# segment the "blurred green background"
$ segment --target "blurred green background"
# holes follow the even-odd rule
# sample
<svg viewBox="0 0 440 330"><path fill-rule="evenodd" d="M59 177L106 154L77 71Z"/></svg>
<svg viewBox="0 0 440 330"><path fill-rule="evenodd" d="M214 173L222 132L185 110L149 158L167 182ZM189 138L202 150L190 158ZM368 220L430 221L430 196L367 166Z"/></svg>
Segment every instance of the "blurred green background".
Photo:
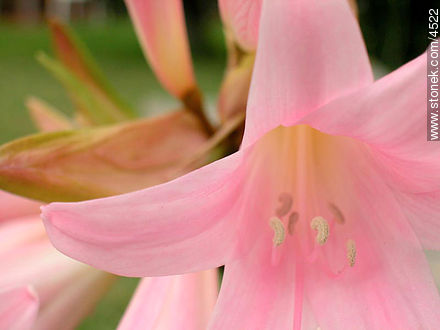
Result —
<svg viewBox="0 0 440 330"><path fill-rule="evenodd" d="M72 112L72 106L62 88L52 76L36 62L34 55L40 50L51 53L48 31L44 23L44 12L47 1L37 1L37 7L24 13L17 11L16 4L24 5L25 1L0 0L0 144L35 131L24 106L25 98L32 95L39 97L67 113ZM177 105L175 101L162 90L145 61L125 11L123 1L97 1L97 7L87 8L83 11L72 11L69 21L81 38L91 50L107 76L120 93L144 115ZM359 13L361 25L368 49L377 69L378 75L396 68L420 54L427 47L426 28L427 9L431 3L427 2L421 5L420 1L400 0L390 1L364 0L359 2ZM215 0L211 0L184 1L197 78L211 107L215 105L217 90L221 81L225 60L225 53L222 30ZM79 329L114 329L122 314L137 283L137 279L121 279L106 296L92 315L85 320Z"/></svg>
<svg viewBox="0 0 440 330"><path fill-rule="evenodd" d="M48 30L44 24L32 25L0 22L0 143L5 142L9 140L35 131L24 106L24 99L31 95L37 96L56 106L60 110L70 113L72 106L60 84L35 60L35 54L40 50L51 53ZM125 17L113 17L104 21L94 22L73 22L72 26L82 39L89 47L101 66L104 72L111 82L128 101L143 113L156 110L159 101L169 107L173 107L179 104L164 92L160 87L144 59L131 26L131 22ZM219 40L220 55L211 59L209 54L195 54L195 65L197 77L208 97L213 97L222 77L223 60L222 31L218 28L212 31Z"/></svg>

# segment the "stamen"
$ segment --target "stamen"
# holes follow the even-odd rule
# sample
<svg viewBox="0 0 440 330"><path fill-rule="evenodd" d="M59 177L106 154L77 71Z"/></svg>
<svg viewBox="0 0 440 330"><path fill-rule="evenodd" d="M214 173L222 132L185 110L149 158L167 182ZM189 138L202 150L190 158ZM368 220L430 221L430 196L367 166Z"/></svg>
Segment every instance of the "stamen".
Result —
<svg viewBox="0 0 440 330"><path fill-rule="evenodd" d="M354 240L350 239L349 239L346 244L347 252L347 259L350 266L351 267L353 267L355 265L356 259L356 246Z"/></svg>
<svg viewBox="0 0 440 330"><path fill-rule="evenodd" d="M331 203L330 202L328 206L333 215L335 220L340 224L344 224L345 222L345 218L342 212L335 204Z"/></svg>
<svg viewBox="0 0 440 330"><path fill-rule="evenodd" d="M319 216L316 217L311 220L311 227L312 229L317 231L316 240L316 242L320 245L324 245L326 242L328 238L329 234L329 227L328 223L323 217Z"/></svg>
<svg viewBox="0 0 440 330"><path fill-rule="evenodd" d="M299 218L299 214L298 212L294 212L290 214L288 220L288 227L287 225L288 233L291 235L293 235L294 231L294 227L296 222L297 222Z"/></svg>
<svg viewBox="0 0 440 330"><path fill-rule="evenodd" d="M269 223L271 227L274 231L274 235L273 240L274 246L278 246L283 243L283 242L285 238L285 231L284 226L282 222L279 218L275 217L272 217Z"/></svg>
<svg viewBox="0 0 440 330"><path fill-rule="evenodd" d="M288 214L293 204L293 199L291 195L287 193L284 192L279 195L278 199L281 205L276 209L276 215L281 218L282 217Z"/></svg>

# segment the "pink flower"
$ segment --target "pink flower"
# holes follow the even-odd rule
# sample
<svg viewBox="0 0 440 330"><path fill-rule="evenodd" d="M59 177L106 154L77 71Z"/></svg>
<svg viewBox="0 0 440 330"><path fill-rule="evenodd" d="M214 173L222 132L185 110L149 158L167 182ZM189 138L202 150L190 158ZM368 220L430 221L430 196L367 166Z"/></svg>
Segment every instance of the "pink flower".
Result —
<svg viewBox="0 0 440 330"><path fill-rule="evenodd" d="M38 299L32 288L24 286L22 287L14 287L0 288L0 329L17 330L31 330L38 310Z"/></svg>
<svg viewBox="0 0 440 330"><path fill-rule="evenodd" d="M37 209L30 207L38 205L38 203L8 194L0 191L0 210L6 209L6 202L15 208L15 218L0 219L0 268L2 272L0 276L0 329L42 329L69 329L75 327L92 311L99 300L116 278L112 275L92 268L69 258L56 251L50 243L39 218ZM217 298L217 274L216 269L192 274L150 279L143 279L119 327L122 330L144 329L143 325L149 324L148 329L177 329L179 325L187 325L189 329L205 329ZM27 284L35 288L35 292L27 290ZM7 295L13 295L14 299L3 299ZM16 328L10 327L11 322L18 323ZM26 321L30 327L21 324Z"/></svg>
<svg viewBox="0 0 440 330"><path fill-rule="evenodd" d="M225 26L226 34L231 34L231 37L239 46L247 51L254 51L257 47L259 23L261 12L262 0L219 0L218 2L221 16Z"/></svg>
<svg viewBox="0 0 440 330"><path fill-rule="evenodd" d="M193 92L197 87L193 69L184 16L182 0L155 1L149 0L125 0L130 15L144 53L159 80L169 93L178 98L183 99Z"/></svg>
<svg viewBox="0 0 440 330"><path fill-rule="evenodd" d="M48 233L54 245L69 256L114 273L129 276L151 276L177 274L202 270L225 264L225 273L218 302L210 325L211 329L430 329L440 328L440 301L422 248L440 249L440 147L425 141L426 56L423 55L377 82L373 82L370 65L358 25L345 0L272 0L263 3L256 60L248 102L245 134L241 150L230 156L163 185L119 196L79 203L53 203L43 209L43 216Z"/></svg>
<svg viewBox="0 0 440 330"><path fill-rule="evenodd" d="M201 330L206 329L217 298L218 287L217 270L210 270L202 272L176 276L149 278L142 279L131 302L126 311L124 316L119 325L118 330L136 330L144 329L159 330L182 329Z"/></svg>
<svg viewBox="0 0 440 330"><path fill-rule="evenodd" d="M5 209L9 206L15 213L8 212L11 217L0 219L0 267L2 271L0 277L0 291L13 287L25 287L29 285L36 289L32 297L38 296L39 308L38 314L32 321L32 329L69 329L74 327L86 316L92 311L98 301L113 282L115 276L94 269L69 258L56 251L50 243L38 214L38 203L0 191L0 209ZM24 303L31 304L28 298L23 304L16 307L25 316L28 307ZM2 318L0 315L0 329L11 329L6 326L2 328ZM38 307L33 311L37 314Z"/></svg>

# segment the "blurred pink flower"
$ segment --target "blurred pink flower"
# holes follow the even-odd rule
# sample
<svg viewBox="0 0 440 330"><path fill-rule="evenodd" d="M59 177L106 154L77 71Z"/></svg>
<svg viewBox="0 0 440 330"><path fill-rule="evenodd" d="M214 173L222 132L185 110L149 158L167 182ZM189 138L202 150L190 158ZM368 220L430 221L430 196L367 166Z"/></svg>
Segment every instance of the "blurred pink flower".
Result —
<svg viewBox="0 0 440 330"><path fill-rule="evenodd" d="M218 292L218 286L217 269L197 273L174 276L150 278L146 278L142 279L132 300L126 311L124 316L119 325L118 330L140 330L144 329L155 330L185 329L198 330L206 329L216 301Z"/></svg>
<svg viewBox="0 0 440 330"><path fill-rule="evenodd" d="M156 0L125 0L126 5L138 36L141 45L145 55L159 80L168 92L178 98L184 98L196 88L196 83L193 69L184 16L182 0L154 1Z"/></svg>
<svg viewBox="0 0 440 330"><path fill-rule="evenodd" d="M262 0L219 0L218 2L221 16L225 26L226 32L227 34L229 30L233 39L237 42L239 46L247 51L254 51L257 47L259 24L260 16L261 12Z"/></svg>
<svg viewBox="0 0 440 330"><path fill-rule="evenodd" d="M2 272L0 278L0 329L13 329L22 330L31 328L19 323L27 321L33 329L71 329L81 322L91 311L116 278L112 275L92 268L62 255L51 245L38 214L38 209L34 208L38 203L0 191L0 209L7 209L7 205L14 206L16 218L0 218L0 268ZM145 324L149 325L148 329L177 329L184 324L190 329L205 329L217 298L218 287L217 270L210 270L199 273L151 279L147 278L143 279L118 329L128 330L145 329ZM35 293L25 295L26 285L32 285L35 289ZM3 294L14 295L8 305L3 299ZM37 315L38 305L37 295L40 302L40 309L37 316L31 318L31 312ZM11 327L12 322L17 323L17 327ZM10 288L21 287L15 291Z"/></svg>
<svg viewBox="0 0 440 330"><path fill-rule="evenodd" d="M31 287L23 286L21 287L12 287L0 288L0 329L15 330L31 330L38 310L38 298Z"/></svg>
<svg viewBox="0 0 440 330"><path fill-rule="evenodd" d="M36 215L39 213L41 204L35 201L27 199L11 194L0 191L0 224L4 221L14 218L32 215Z"/></svg>
<svg viewBox="0 0 440 330"><path fill-rule="evenodd" d="M66 257L54 249L45 233L43 224L38 216L38 208L31 208L35 211L30 213L30 207L38 203L0 191L0 209L9 208L15 210L14 215L8 218L2 217L0 224L0 268L2 272L0 278L0 290L13 286L25 286L30 285L35 288L35 293L39 298L40 308L32 329L70 329L76 326L94 307L97 302L107 290L115 277Z"/></svg>
<svg viewBox="0 0 440 330"><path fill-rule="evenodd" d="M377 82L373 82L369 61L357 22L345 0L271 0L263 3L256 60L247 108L246 128L241 150L230 156L163 185L119 196L79 203L53 203L43 209L43 218L52 243L66 254L101 269L127 276L154 276L186 273L226 265L219 299L210 324L211 329L374 329L435 329L440 327L440 301L422 248L440 249L440 148L425 140L426 55L423 55Z"/></svg>

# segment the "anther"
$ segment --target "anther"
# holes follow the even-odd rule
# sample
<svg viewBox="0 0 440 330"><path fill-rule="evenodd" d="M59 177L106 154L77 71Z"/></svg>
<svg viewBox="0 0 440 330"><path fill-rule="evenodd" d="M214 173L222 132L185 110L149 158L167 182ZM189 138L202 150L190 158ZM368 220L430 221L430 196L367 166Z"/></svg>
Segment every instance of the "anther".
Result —
<svg viewBox="0 0 440 330"><path fill-rule="evenodd" d="M354 240L350 239L349 239L346 244L347 252L347 259L350 267L352 267L355 265L356 259L356 246Z"/></svg>
<svg viewBox="0 0 440 330"><path fill-rule="evenodd" d="M278 217L282 217L288 214L293 204L293 199L291 195L287 193L284 192L279 195L278 200L279 201L281 205L276 209L276 212L275 212Z"/></svg>
<svg viewBox="0 0 440 330"><path fill-rule="evenodd" d="M291 235L293 235L294 229L294 227L299 218L299 216L298 212L293 212L289 215L287 229L288 229L288 233Z"/></svg>
<svg viewBox="0 0 440 330"><path fill-rule="evenodd" d="M344 224L345 222L345 218L342 212L335 204L331 203L329 203L328 206L330 210L333 215L335 220L340 224Z"/></svg>
<svg viewBox="0 0 440 330"><path fill-rule="evenodd" d="M274 246L278 246L283 243L283 242L285 238L285 231L284 226L282 222L279 218L275 217L272 217L269 223L271 227L274 231L274 235L273 240Z"/></svg>
<svg viewBox="0 0 440 330"><path fill-rule="evenodd" d="M319 216L316 217L311 220L311 227L312 229L317 231L316 240L316 242L320 245L324 245L326 242L328 238L329 234L329 227L328 223L323 217Z"/></svg>

